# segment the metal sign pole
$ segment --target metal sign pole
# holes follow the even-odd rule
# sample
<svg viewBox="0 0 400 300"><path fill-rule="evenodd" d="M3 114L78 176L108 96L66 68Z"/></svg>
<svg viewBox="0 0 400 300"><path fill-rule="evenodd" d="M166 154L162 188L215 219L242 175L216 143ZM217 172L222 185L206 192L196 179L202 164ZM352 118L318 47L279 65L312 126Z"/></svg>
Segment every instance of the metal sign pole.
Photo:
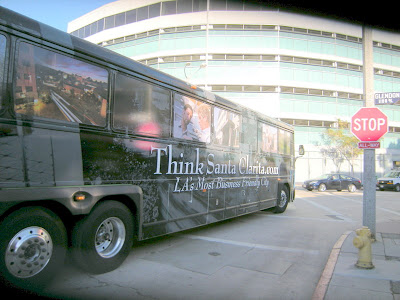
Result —
<svg viewBox="0 0 400 300"><path fill-rule="evenodd" d="M364 149L363 199L363 226L367 226L370 230L372 236L375 240L376 232L376 180L375 157L375 149ZM372 28L363 25L363 62L364 94L364 107L374 107L374 85L373 78L374 80L373 61L373 51Z"/></svg>

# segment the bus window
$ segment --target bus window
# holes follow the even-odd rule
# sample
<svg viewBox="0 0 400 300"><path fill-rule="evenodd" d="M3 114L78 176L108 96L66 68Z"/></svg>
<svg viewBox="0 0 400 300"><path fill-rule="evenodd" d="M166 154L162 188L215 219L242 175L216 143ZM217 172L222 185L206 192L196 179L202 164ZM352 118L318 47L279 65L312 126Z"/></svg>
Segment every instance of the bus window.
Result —
<svg viewBox="0 0 400 300"><path fill-rule="evenodd" d="M15 103L15 111L20 114L39 117L100 126L105 126L106 120L108 74L107 70L76 59L22 42L20 43L16 69L16 77L14 81Z"/></svg>
<svg viewBox="0 0 400 300"><path fill-rule="evenodd" d="M239 147L239 139L241 128L241 124L239 115L228 111L224 109L216 108L214 110L214 118L215 140L215 144L233 147Z"/></svg>
<svg viewBox="0 0 400 300"><path fill-rule="evenodd" d="M279 152L278 151L278 133L277 128L271 126L266 124L261 124L260 133L261 141L260 148L262 152L275 153Z"/></svg>
<svg viewBox="0 0 400 300"><path fill-rule="evenodd" d="M174 117L173 136L176 138L191 140L208 143L210 142L211 126L211 107L210 105L179 94L175 94L174 99Z"/></svg>
<svg viewBox="0 0 400 300"><path fill-rule="evenodd" d="M171 99L169 91L154 85L149 84L143 81L118 73L116 79L114 107L114 120L113 124L114 128L128 132L144 135L159 137L170 137L170 103Z"/></svg>
<svg viewBox="0 0 400 300"><path fill-rule="evenodd" d="M2 108L3 96L4 79L5 69L5 63L6 43L6 38L5 36L0 34L0 108Z"/></svg>
<svg viewBox="0 0 400 300"><path fill-rule="evenodd" d="M287 131L279 129L279 153L282 154L290 155L291 153L291 133Z"/></svg>

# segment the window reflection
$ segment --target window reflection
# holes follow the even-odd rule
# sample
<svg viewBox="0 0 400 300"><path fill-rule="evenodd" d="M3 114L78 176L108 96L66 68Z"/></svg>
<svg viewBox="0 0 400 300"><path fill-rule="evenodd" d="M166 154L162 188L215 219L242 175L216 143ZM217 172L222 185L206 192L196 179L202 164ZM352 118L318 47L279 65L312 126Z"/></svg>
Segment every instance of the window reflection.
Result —
<svg viewBox="0 0 400 300"><path fill-rule="evenodd" d="M234 147L239 147L240 128L240 124L241 124L239 115L220 108L214 108L214 123L215 135L214 142L219 145Z"/></svg>
<svg viewBox="0 0 400 300"><path fill-rule="evenodd" d="M114 107L114 127L130 133L161 137L168 137L170 130L170 94L168 90L147 83L118 73L116 81Z"/></svg>
<svg viewBox="0 0 400 300"><path fill-rule="evenodd" d="M269 153L277 153L278 151L278 132L277 128L271 126L266 124L261 124L261 129L260 127L261 133L261 151Z"/></svg>
<svg viewBox="0 0 400 300"><path fill-rule="evenodd" d="M0 35L0 109L2 106L2 102L4 81L5 63L6 43L6 38L4 35Z"/></svg>
<svg viewBox="0 0 400 300"><path fill-rule="evenodd" d="M287 131L283 130L279 130L279 153L281 154L285 154L289 155L291 152L291 133Z"/></svg>
<svg viewBox="0 0 400 300"><path fill-rule="evenodd" d="M106 121L108 78L108 70L48 50L25 43L20 43L16 69L16 78L14 82L15 104L15 111L20 114L79 123L104 126Z"/></svg>

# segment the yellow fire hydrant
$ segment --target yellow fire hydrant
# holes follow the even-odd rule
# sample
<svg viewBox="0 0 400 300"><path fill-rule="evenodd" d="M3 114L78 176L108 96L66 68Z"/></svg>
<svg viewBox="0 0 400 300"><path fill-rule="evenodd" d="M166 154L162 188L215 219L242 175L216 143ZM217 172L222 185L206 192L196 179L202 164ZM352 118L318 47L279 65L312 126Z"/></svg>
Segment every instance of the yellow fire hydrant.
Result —
<svg viewBox="0 0 400 300"><path fill-rule="evenodd" d="M365 226L361 228L356 230L356 235L357 235L353 240L353 245L359 249L358 256L358 260L356 264L355 265L360 268L369 269L375 268L372 262L372 254L371 245L372 241L371 236L371 232L369 228Z"/></svg>

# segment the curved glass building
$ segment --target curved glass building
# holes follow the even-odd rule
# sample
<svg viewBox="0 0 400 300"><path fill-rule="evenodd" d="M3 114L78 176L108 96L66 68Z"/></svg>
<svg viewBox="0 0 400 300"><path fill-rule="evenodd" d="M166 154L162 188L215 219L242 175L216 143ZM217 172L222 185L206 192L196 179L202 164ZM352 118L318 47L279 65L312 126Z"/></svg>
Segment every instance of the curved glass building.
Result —
<svg viewBox="0 0 400 300"><path fill-rule="evenodd" d="M352 115L364 106L363 95L363 72L362 29L359 25L284 11L276 8L245 1L215 0L179 0L173 1L139 0L135 1L119 0L103 6L69 23L68 32L184 80L241 104L282 120L294 126L296 145L303 145L307 153L296 161L296 182L321 174L336 171L337 167L326 153L325 130L336 126L338 119L349 122ZM400 35L392 32L373 29L374 93L400 92ZM378 106L387 115L389 122L389 131L381 142L381 148L376 151L376 168L378 175L400 165L400 100L395 104L387 104ZM361 156L351 162L343 161L339 170L362 178L363 162Z"/></svg>

